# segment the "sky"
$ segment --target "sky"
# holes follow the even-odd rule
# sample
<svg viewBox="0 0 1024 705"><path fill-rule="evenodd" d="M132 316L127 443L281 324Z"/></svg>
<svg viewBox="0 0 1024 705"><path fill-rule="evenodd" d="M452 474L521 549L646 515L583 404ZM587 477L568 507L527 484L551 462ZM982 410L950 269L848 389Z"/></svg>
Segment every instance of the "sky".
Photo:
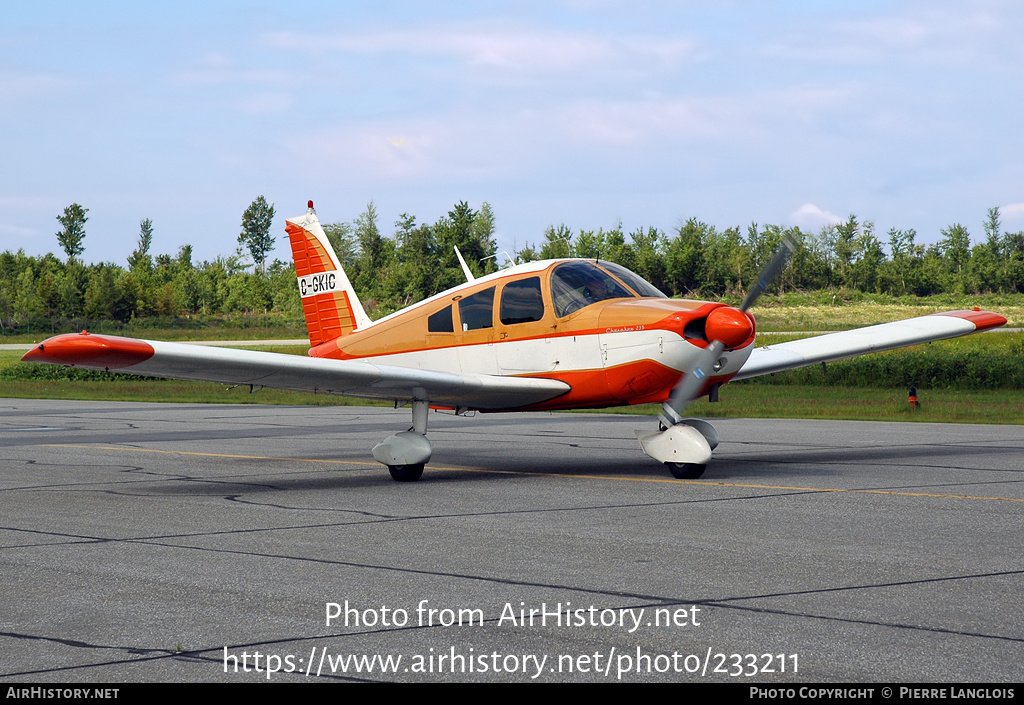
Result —
<svg viewBox="0 0 1024 705"><path fill-rule="evenodd" d="M276 206L274 257L289 259L283 219L303 214L311 198L322 222L352 221L373 200L387 235L402 212L431 224L461 201L493 207L500 251L538 243L550 224L578 229L656 227L669 232L691 216L720 228L758 224L797 225L810 232L850 215L874 223L882 240L889 228L915 228L919 242L936 243L943 228L962 222L978 243L988 208L1000 206L1004 231L1024 230L1024 4L1012 0L875 2L677 2L586 0L499 2L183 2L169 3L6 2L0 5L0 250L59 254L57 215L72 202L88 208L84 261L126 263L145 217L154 223L153 255L191 244L196 262L234 253L244 209L260 194Z"/></svg>

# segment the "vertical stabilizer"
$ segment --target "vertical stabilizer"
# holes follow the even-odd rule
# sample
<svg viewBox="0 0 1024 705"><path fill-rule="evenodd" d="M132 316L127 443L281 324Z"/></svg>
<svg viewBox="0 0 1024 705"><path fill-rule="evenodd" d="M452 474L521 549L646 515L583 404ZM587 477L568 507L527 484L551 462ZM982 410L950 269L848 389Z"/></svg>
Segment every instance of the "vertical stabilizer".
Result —
<svg viewBox="0 0 1024 705"><path fill-rule="evenodd" d="M310 200L307 213L303 216L286 220L286 230L290 239L300 294L311 345L316 346L366 327L371 324L323 229L320 225Z"/></svg>

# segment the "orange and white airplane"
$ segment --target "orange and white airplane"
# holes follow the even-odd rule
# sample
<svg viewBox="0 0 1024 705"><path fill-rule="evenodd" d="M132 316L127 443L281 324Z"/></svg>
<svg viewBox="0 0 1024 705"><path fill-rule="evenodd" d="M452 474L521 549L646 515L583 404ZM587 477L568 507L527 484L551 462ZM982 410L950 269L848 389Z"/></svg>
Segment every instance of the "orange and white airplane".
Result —
<svg viewBox="0 0 1024 705"><path fill-rule="evenodd" d="M286 221L311 344L308 357L80 333L53 336L28 352L23 360L167 377L383 399L412 406L412 428L389 437L373 448L373 455L399 481L416 481L432 454L426 434L429 408L490 412L592 408L661 402L660 429L636 433L645 453L668 467L676 478L700 478L718 443L718 434L709 422L682 416L686 403L705 394L716 398L719 387L726 382L919 343L965 335L1005 325L1005 317L976 309L937 314L754 349L755 319L746 312L783 266L788 250L782 247L738 309L721 303L671 299L630 270L610 262L575 259L533 261L475 279L459 255L468 282L376 321L370 321L309 203L307 214Z"/></svg>

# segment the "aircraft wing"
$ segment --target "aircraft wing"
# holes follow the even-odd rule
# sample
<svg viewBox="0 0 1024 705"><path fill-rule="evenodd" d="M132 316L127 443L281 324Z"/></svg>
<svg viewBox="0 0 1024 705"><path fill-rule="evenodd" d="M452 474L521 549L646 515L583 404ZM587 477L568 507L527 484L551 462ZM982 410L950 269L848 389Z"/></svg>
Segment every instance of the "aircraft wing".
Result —
<svg viewBox="0 0 1024 705"><path fill-rule="evenodd" d="M267 352L232 349L81 333L55 336L39 344L22 358L26 361L77 366L149 376L275 388L388 400L407 401L426 398L433 405L485 410L506 410L542 402L568 392L570 386L558 380L453 373L388 366L360 360L337 360Z"/></svg>
<svg viewBox="0 0 1024 705"><path fill-rule="evenodd" d="M1002 315L974 309L940 313L889 323L823 335L754 349L746 362L733 379L738 380L821 363L933 341L957 337L998 327L1007 323Z"/></svg>

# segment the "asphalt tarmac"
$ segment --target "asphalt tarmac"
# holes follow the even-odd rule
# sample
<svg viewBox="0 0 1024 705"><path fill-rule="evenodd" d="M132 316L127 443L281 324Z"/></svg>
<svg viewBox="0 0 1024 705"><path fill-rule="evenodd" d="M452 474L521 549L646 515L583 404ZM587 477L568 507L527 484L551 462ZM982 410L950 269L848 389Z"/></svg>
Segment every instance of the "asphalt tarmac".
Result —
<svg viewBox="0 0 1024 705"><path fill-rule="evenodd" d="M632 430L653 427L649 417L591 414L429 415L434 457L419 483L395 483L369 453L375 443L410 426L409 409L186 405L0 399L0 680L27 682L200 681L731 682L785 685L796 682L1020 682L1024 673L1024 554L1024 427L769 420L716 420L723 441L702 480L677 481L641 452Z"/></svg>

